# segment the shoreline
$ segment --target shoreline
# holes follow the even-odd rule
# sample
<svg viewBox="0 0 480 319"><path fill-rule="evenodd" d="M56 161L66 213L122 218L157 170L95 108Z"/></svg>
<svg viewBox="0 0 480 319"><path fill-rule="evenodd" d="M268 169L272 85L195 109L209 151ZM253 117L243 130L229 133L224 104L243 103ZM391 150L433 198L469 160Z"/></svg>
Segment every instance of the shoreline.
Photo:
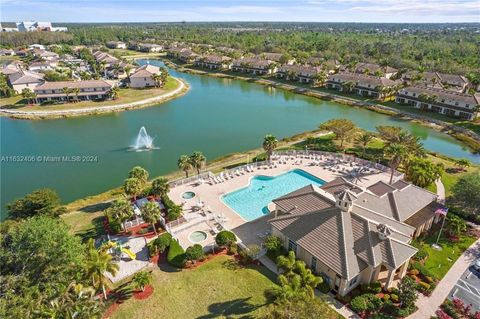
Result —
<svg viewBox="0 0 480 319"><path fill-rule="evenodd" d="M174 78L179 85L177 88L169 92L149 98L133 102L122 104L82 108L61 110L39 111L29 111L6 109L0 109L0 116L9 117L15 119L35 120L52 119L76 117L112 113L143 108L151 106L158 103L164 103L185 94L189 89L189 85L183 79Z"/></svg>
<svg viewBox="0 0 480 319"><path fill-rule="evenodd" d="M363 101L350 97L341 96L334 93L326 93L312 89L300 87L293 84L278 82L272 79L262 78L253 78L241 73L238 75L232 75L217 71L210 72L186 67L179 65L167 58L162 58L162 60L167 66L180 72L198 75L203 75L221 78L225 78L245 81L281 89L294 93L316 98L330 101L349 106L366 109L374 112L394 117L403 120L413 122L449 135L469 148L474 153L480 153L480 136L472 131L441 120L434 119L401 111L397 109L376 103Z"/></svg>

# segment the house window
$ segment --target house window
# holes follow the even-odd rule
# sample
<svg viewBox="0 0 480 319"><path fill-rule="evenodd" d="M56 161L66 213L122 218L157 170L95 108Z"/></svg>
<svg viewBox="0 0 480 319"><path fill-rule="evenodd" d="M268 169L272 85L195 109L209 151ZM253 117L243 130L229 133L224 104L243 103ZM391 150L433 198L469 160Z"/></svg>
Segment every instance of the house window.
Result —
<svg viewBox="0 0 480 319"><path fill-rule="evenodd" d="M312 271L316 271L317 265L317 258L313 256L312 255L311 266Z"/></svg>
<svg viewBox="0 0 480 319"><path fill-rule="evenodd" d="M296 254L297 250L297 245L294 241L290 240L289 241L288 246L288 250L291 251L295 252Z"/></svg>
<svg viewBox="0 0 480 319"><path fill-rule="evenodd" d="M416 95L416 93L413 93L412 96L415 97Z"/></svg>
<svg viewBox="0 0 480 319"><path fill-rule="evenodd" d="M358 280L358 275L356 276L351 280L349 284L349 288L350 288L357 284Z"/></svg>

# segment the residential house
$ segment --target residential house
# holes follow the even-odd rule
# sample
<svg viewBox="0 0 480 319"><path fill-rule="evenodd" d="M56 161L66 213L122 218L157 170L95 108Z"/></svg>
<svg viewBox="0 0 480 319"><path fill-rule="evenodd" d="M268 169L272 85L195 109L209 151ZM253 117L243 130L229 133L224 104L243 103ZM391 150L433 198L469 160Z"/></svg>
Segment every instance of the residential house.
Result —
<svg viewBox="0 0 480 319"><path fill-rule="evenodd" d="M232 66L232 70L237 72L250 73L256 75L260 75L273 74L277 71L277 67L275 62L270 60L266 60L261 58L255 57L248 57L250 58L237 59L233 61Z"/></svg>
<svg viewBox="0 0 480 319"><path fill-rule="evenodd" d="M378 64L370 63L357 63L354 69L354 73L365 74L386 77L384 78L390 79L393 75L397 74L398 70L389 66L382 66Z"/></svg>
<svg viewBox="0 0 480 319"><path fill-rule="evenodd" d="M23 89L27 88L31 90L45 82L43 79L44 75L39 73L23 70L21 69L8 75L8 81L10 85L18 95L21 93Z"/></svg>
<svg viewBox="0 0 480 319"><path fill-rule="evenodd" d="M366 188L361 187L341 177L320 187L309 185L274 200L274 217L269 221L273 235L280 237L286 249L294 251L297 257L305 262L315 273L320 274L337 295L344 296L359 285L379 281L387 287L392 287L395 279L399 279L405 276L410 259L418 250L411 245L411 240L441 220L441 216L435 213L444 206L436 202L437 196L429 191L400 180L390 185L380 181Z"/></svg>
<svg viewBox="0 0 480 319"><path fill-rule="evenodd" d="M15 55L15 51L11 49L0 49L0 56L13 56Z"/></svg>
<svg viewBox="0 0 480 319"><path fill-rule="evenodd" d="M31 71L36 71L34 72L43 71L54 70L57 66L58 65L56 61L36 61L38 62L33 62L29 65L28 69Z"/></svg>
<svg viewBox="0 0 480 319"><path fill-rule="evenodd" d="M121 61L117 58L105 52L99 51L95 51L93 54L94 57L98 63L100 63L104 64L106 69L112 68L112 67L120 62Z"/></svg>
<svg viewBox="0 0 480 319"><path fill-rule="evenodd" d="M306 62L307 65L317 66L321 66L328 74L332 74L338 72L339 68L340 70L341 65L339 61L335 59L325 59L321 57L309 57Z"/></svg>
<svg viewBox="0 0 480 319"><path fill-rule="evenodd" d="M200 67L209 69L222 70L227 70L231 68L232 63L232 59L228 57L224 56L214 55L206 55L208 56L201 57L196 60L195 59L194 65Z"/></svg>
<svg viewBox="0 0 480 319"><path fill-rule="evenodd" d="M409 86L399 90L396 96L396 102L402 104L407 104L416 108L430 111L449 116L462 118L468 120L474 120L479 116L480 94L471 95L469 94L450 91L442 89L433 88L418 86Z"/></svg>
<svg viewBox="0 0 480 319"><path fill-rule="evenodd" d="M385 98L394 94L395 88L401 83L398 81L394 81L384 77L362 74L346 72L340 72L338 73L329 75L326 85L327 88L334 89L338 91L345 91L348 84L352 84L351 92L359 95L381 99Z"/></svg>
<svg viewBox="0 0 480 319"><path fill-rule="evenodd" d="M140 43L138 44L138 48L140 51L147 52L160 52L164 50L164 48L163 46L158 44L144 43Z"/></svg>
<svg viewBox="0 0 480 319"><path fill-rule="evenodd" d="M178 56L178 59L184 63L192 63L197 59L199 55L188 49L181 51Z"/></svg>
<svg viewBox="0 0 480 319"><path fill-rule="evenodd" d="M107 47L113 49L125 49L127 48L127 44L125 42L119 41L110 41L106 43L106 45Z"/></svg>
<svg viewBox="0 0 480 319"><path fill-rule="evenodd" d="M61 102L67 102L67 95L64 91L64 87L70 89L68 96L68 100L78 100L82 101L95 100L101 100L108 99L112 85L104 80L88 80L84 81L70 81L46 82L34 88L34 92L36 93L36 103L43 103L52 101ZM74 90L78 90L78 93L74 93Z"/></svg>
<svg viewBox="0 0 480 319"><path fill-rule="evenodd" d="M282 57L285 56L281 53L262 53L260 56L265 59L273 61L277 63L281 63L289 65L291 65L295 63L295 59L293 58L291 58L285 61L282 61Z"/></svg>
<svg viewBox="0 0 480 319"><path fill-rule="evenodd" d="M287 80L297 80L301 83L313 83L317 74L323 72L322 68L318 66L302 65L284 65L279 67L276 74L278 78L283 78Z"/></svg>
<svg viewBox="0 0 480 319"><path fill-rule="evenodd" d="M34 50L42 50L42 51L46 49L44 45L38 44L31 44L33 45L29 45L28 48L28 49L33 51Z"/></svg>
<svg viewBox="0 0 480 319"><path fill-rule="evenodd" d="M140 67L129 77L129 82L130 80L129 86L133 88L140 88L153 87L159 84L155 80L155 75L162 74L159 67L147 64Z"/></svg>
<svg viewBox="0 0 480 319"><path fill-rule="evenodd" d="M59 55L57 53L45 50L34 50L33 52L34 56L35 56L44 60L49 61L55 61L59 59Z"/></svg>
<svg viewBox="0 0 480 319"><path fill-rule="evenodd" d="M461 75L440 73L441 72L426 72L410 71L405 73L402 77L402 79L406 85L425 86L425 87L441 89L447 90L455 92L464 93L468 90L470 84L467 78Z"/></svg>

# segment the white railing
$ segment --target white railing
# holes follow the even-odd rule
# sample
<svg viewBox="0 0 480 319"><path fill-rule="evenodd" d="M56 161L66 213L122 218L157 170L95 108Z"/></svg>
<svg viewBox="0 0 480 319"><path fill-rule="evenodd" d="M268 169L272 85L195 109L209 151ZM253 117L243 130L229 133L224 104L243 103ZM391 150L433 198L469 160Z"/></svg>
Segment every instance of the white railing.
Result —
<svg viewBox="0 0 480 319"><path fill-rule="evenodd" d="M288 150L284 151L277 151L273 153L273 156L294 156L292 157L301 156L320 156L325 159L336 160L340 160L357 163L369 168L374 168L383 172L390 172L391 168L379 163L372 162L352 155L347 154L327 152L323 151L307 150L308 151L300 150ZM394 176L397 177L402 177L403 173L395 171Z"/></svg>
<svg viewBox="0 0 480 319"><path fill-rule="evenodd" d="M170 186L173 187L195 182L200 182L200 180L207 181L216 177L223 176L223 177L236 176L245 172L249 172L249 169L274 165L276 161L275 158L279 156L287 156L296 157L300 156L304 157L306 156L321 157L322 160L345 161L357 163L365 167L378 170L384 172L390 172L391 168L381 164L362 159L352 155L347 154L310 150L286 150L284 151L275 151L272 155L272 160L268 161L252 162L247 164L236 166L230 169L227 169L216 175L209 171L192 177L177 180L170 182ZM398 180L403 178L404 174L395 170L394 177Z"/></svg>
<svg viewBox="0 0 480 319"><path fill-rule="evenodd" d="M142 218L137 218L134 220L125 222L125 228L128 229L139 225L145 222L144 221Z"/></svg>
<svg viewBox="0 0 480 319"><path fill-rule="evenodd" d="M210 178L214 176L214 174L209 171L201 173L199 175L195 175L187 178L180 178L169 182L169 186L172 188L178 186L187 184L195 182L200 182L200 180L210 179Z"/></svg>

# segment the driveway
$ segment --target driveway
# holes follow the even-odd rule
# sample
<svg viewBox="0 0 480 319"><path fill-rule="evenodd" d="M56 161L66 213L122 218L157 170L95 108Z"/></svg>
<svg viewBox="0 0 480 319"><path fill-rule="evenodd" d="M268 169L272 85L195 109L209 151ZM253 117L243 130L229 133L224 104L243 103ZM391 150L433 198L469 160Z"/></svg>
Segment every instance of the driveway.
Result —
<svg viewBox="0 0 480 319"><path fill-rule="evenodd" d="M451 300L454 298L457 298L461 300L467 305L472 304L472 312L480 311L480 272L476 271L471 267L463 273L463 274L449 294L448 298Z"/></svg>

